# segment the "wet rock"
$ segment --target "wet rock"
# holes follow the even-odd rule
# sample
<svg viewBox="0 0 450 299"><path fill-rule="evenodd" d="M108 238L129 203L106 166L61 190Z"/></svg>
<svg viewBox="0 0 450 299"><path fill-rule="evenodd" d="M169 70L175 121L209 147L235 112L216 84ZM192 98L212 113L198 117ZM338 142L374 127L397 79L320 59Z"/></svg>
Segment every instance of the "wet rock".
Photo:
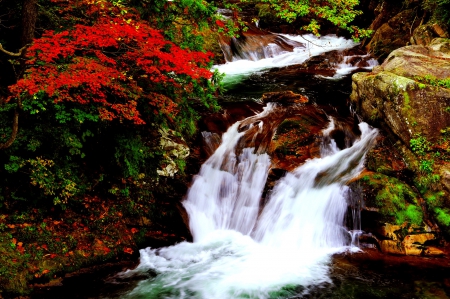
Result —
<svg viewBox="0 0 450 299"><path fill-rule="evenodd" d="M391 240L398 241L399 239L399 237L397 235L397 231L401 230L401 226L399 225L394 225L389 223L385 223L385 225L381 227L381 234L382 236Z"/></svg>
<svg viewBox="0 0 450 299"><path fill-rule="evenodd" d="M406 255L421 255L424 249L425 249L424 245L426 241L434 240L435 239L435 235L430 233L424 233L422 234L406 235L402 242Z"/></svg>
<svg viewBox="0 0 450 299"><path fill-rule="evenodd" d="M291 91L285 91L283 92L270 92L263 94L262 99L261 99L263 103L273 102L287 104L297 104L306 103L309 101L308 98L303 95L294 93Z"/></svg>
<svg viewBox="0 0 450 299"><path fill-rule="evenodd" d="M380 246L383 253L393 254L400 255L405 255L405 249L400 242L392 240L382 240Z"/></svg>
<svg viewBox="0 0 450 299"><path fill-rule="evenodd" d="M293 65L281 68L276 68L269 70L268 74L272 76L287 76L291 75L294 76L302 73L319 75L327 77L331 77L335 75L340 64L344 64L348 67L357 67L362 69L370 66L371 64L370 60L373 60L373 57L362 50L357 48L350 49L329 51L310 58L301 64Z"/></svg>
<svg viewBox="0 0 450 299"><path fill-rule="evenodd" d="M390 176L402 178L406 179L408 172L408 167L407 160L405 160L405 155L395 147L387 137L382 133L380 133L375 146L368 153L366 157L366 165L367 169Z"/></svg>
<svg viewBox="0 0 450 299"><path fill-rule="evenodd" d="M445 252L437 247L429 246L423 252L424 255L427 256L444 256L445 254Z"/></svg>
<svg viewBox="0 0 450 299"><path fill-rule="evenodd" d="M286 38L281 35L269 32L261 29L253 25L247 24L248 30L241 32L239 38L233 37L221 36L220 41L220 46L224 54L226 61L230 61L242 59L257 60L264 58L269 58L280 52L292 52L294 48L300 47L304 47L304 44Z"/></svg>

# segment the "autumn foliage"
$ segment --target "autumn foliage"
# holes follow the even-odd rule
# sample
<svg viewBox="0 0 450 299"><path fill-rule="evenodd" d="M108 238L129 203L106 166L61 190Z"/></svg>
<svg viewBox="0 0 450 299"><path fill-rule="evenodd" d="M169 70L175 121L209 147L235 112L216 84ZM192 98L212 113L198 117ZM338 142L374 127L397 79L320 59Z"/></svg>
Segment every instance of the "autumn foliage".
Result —
<svg viewBox="0 0 450 299"><path fill-rule="evenodd" d="M182 45L167 39L167 33L153 28L154 19L144 20L137 8L123 6L124 1L105 0L89 1L50 0L52 10L58 17L58 26L50 26L40 34L26 50L24 76L14 84L9 86L9 93L0 107L0 144L5 142L12 134L11 123L14 112L20 111L19 130L17 137L9 148L0 152L0 162L5 166L0 171L6 178L0 188L0 200L3 193L8 202L19 197L25 203L30 199L39 200L39 204L60 205L64 207L86 193L125 198L148 198L158 178L157 169L161 168L167 156L160 145L161 131L170 129L178 137L189 138L195 132L198 108L214 109L218 108L215 95L219 86L217 73L210 72L212 54L200 49L199 38L191 49L188 42ZM176 161L182 170L184 161Z"/></svg>
<svg viewBox="0 0 450 299"><path fill-rule="evenodd" d="M11 93L10 100L15 98L30 99L39 92L43 93L55 103L70 102L83 105L94 105L101 120L128 120L136 124L145 124L151 117L140 111L139 105L157 115L165 115L170 121L178 113L179 105L188 94L192 93L194 84L207 84L207 80L213 76L207 67L211 54L183 49L164 39L160 32L152 28L135 14L120 15L120 8L115 7L105 1L101 10L98 4L83 3L88 14L98 16L92 25L78 24L69 30L58 32L51 30L45 32L41 38L35 40L32 46L28 49L29 65L26 76L10 88Z"/></svg>

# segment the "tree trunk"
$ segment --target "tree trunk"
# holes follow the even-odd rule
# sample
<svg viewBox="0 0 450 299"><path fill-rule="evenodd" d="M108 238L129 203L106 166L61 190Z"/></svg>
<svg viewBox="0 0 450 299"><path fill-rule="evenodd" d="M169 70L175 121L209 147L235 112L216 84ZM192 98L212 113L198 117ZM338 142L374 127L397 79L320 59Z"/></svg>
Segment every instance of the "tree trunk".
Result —
<svg viewBox="0 0 450 299"><path fill-rule="evenodd" d="M23 0L21 23L22 27L21 42L22 47L17 55L14 55L17 53L9 53L4 50L3 52L11 56L17 56L21 56L21 62L20 69L17 73L17 77L16 80L18 80L22 77L26 67L24 58L26 54L26 46L33 41L36 24L38 13L37 4L38 0ZM4 149L10 147L16 139L18 131L19 117L19 113L21 109L21 104L20 99L17 99L17 106L15 110L14 115L12 127L12 132L10 138L4 143L0 145L0 149Z"/></svg>
<svg viewBox="0 0 450 299"><path fill-rule="evenodd" d="M24 0L22 8L22 28L21 43L22 47L32 42L34 35L37 18L38 13L37 4L37 0Z"/></svg>

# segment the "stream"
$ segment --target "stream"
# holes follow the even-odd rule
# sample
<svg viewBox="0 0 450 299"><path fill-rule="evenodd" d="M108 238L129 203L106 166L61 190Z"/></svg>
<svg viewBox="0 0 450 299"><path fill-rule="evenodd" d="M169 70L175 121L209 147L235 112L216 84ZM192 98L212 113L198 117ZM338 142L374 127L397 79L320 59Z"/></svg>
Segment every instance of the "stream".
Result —
<svg viewBox="0 0 450 299"><path fill-rule="evenodd" d="M189 215L191 232L194 240L162 248L145 248L140 251L140 261L137 267L114 274L105 275L91 293L75 289L65 294L64 298L195 298L201 299L265 298L448 298L446 291L450 286L450 277L445 268L418 268L372 252L372 258L368 263L356 241L360 226L358 217L353 216L353 227L346 226L349 196L348 182L359 175L363 169L365 153L374 145L379 130L361 122L357 126L358 134L350 138L343 147L330 134L345 117L355 118L347 104L351 86L350 74L355 71L370 70L377 62L361 54L343 54L324 71L313 72L305 66L300 73L294 68L312 57L321 57L328 52L345 51L356 46L352 41L334 36L281 36L294 45L293 51L285 51L274 44L265 45L258 53L241 53L225 64L214 67L226 74L224 82L227 90L222 99L225 102L259 102L263 93L289 90L307 96L311 105L317 106L327 114L328 121L321 131L320 153L281 177L262 200L272 160L258 141L263 132L276 132L276 126L269 120L284 107L278 103L267 103L259 113L234 124L222 135L220 144L212 144L208 132L204 132L205 143L215 150L194 178L183 203ZM351 59L364 63L357 66ZM54 296L47 292L46 299Z"/></svg>

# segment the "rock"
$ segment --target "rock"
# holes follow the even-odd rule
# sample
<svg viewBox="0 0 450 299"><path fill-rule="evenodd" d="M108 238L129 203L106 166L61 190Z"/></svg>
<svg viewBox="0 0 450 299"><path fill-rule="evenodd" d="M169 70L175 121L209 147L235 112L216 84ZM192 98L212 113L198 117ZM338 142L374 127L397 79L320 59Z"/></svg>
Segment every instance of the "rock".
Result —
<svg viewBox="0 0 450 299"><path fill-rule="evenodd" d="M281 77L295 77L302 73L318 75L329 77L333 77L338 69L340 64L344 64L348 67L366 68L373 65L373 57L369 55L363 50L355 47L350 49L342 50L336 50L328 51L319 55L311 57L302 63L279 68L270 69L267 73L263 74L262 77L274 77L272 76Z"/></svg>
<svg viewBox="0 0 450 299"><path fill-rule="evenodd" d="M406 235L402 242L406 255L421 255L423 250L425 249L424 244L426 241L433 240L435 239L435 235L431 233L421 233L423 234Z"/></svg>
<svg viewBox="0 0 450 299"><path fill-rule="evenodd" d="M434 39L439 37L444 38L448 37L447 33L437 24L426 24L422 25L419 25L414 31L410 39L410 43L413 45L421 45L425 46L429 45L432 41Z"/></svg>
<svg viewBox="0 0 450 299"><path fill-rule="evenodd" d="M404 157L403 153L396 148L384 134L380 131L377 141L376 145L367 153L366 158L366 168L387 175L397 177L403 176L403 174L407 168L407 164Z"/></svg>
<svg viewBox="0 0 450 299"><path fill-rule="evenodd" d="M240 33L240 37L238 38L232 37L232 38L222 35L220 39L220 46L224 54L226 61L232 61L237 59L260 60L258 59L273 57L274 52L292 52L295 47L304 47L303 43L298 42L288 39L283 36L263 30L251 24L247 24L248 30Z"/></svg>
<svg viewBox="0 0 450 299"><path fill-rule="evenodd" d="M442 38L447 38L449 37L448 34L439 24L435 23L431 25L433 32L437 35Z"/></svg>
<svg viewBox="0 0 450 299"><path fill-rule="evenodd" d="M404 182L396 178L378 173L368 173L359 180L364 192L365 207L378 208L379 220L385 223L393 223L402 224L406 222L414 223L419 226L422 222L423 217L418 194L409 186ZM401 239L399 233L395 233L399 229L391 224L386 224L382 227L373 233L379 233L381 238L391 238L397 240ZM407 209L410 213L406 213Z"/></svg>
<svg viewBox="0 0 450 299"><path fill-rule="evenodd" d="M420 23L420 19L416 18L416 9L408 9L400 12L393 17L387 22L382 24L374 33L370 42L366 47L367 51L371 53L376 57L380 59L386 57L392 50L405 46L409 42L413 31Z"/></svg>
<svg viewBox="0 0 450 299"><path fill-rule="evenodd" d="M394 225L389 223L385 223L385 225L381 227L381 235L386 238L388 238L391 240L398 241L399 239L396 233L396 231L402 230L400 225Z"/></svg>
<svg viewBox="0 0 450 299"><path fill-rule="evenodd" d="M405 255L405 249L402 244L402 243L397 241L391 240L382 240L380 243L381 251L384 253L394 254L401 255Z"/></svg>
<svg viewBox="0 0 450 299"><path fill-rule="evenodd" d="M446 254L440 249L435 247L429 246L424 251L424 255L427 256L443 256Z"/></svg>
<svg viewBox="0 0 450 299"><path fill-rule="evenodd" d="M303 95L294 93L291 91L284 91L282 92L270 92L263 94L262 99L261 99L263 103L274 102L286 104L295 104L306 103L309 101L307 97Z"/></svg>
<svg viewBox="0 0 450 299"><path fill-rule="evenodd" d="M379 1L377 6L375 7L374 12L376 16L369 27L370 30L374 30L375 31L378 29L385 23L399 12L401 8L395 1L381 0L383 1Z"/></svg>
<svg viewBox="0 0 450 299"><path fill-rule="evenodd" d="M161 148L164 152L164 158L162 163L157 171L158 175L162 176L173 177L180 169L175 160L183 160L189 156L190 150L186 143L182 137L178 137L175 131L168 129L164 128L160 128L159 133L161 134L160 145Z"/></svg>
<svg viewBox="0 0 450 299"><path fill-rule="evenodd" d="M388 126L391 131L407 145L416 134L421 134L430 141L434 141L441 136L441 130L450 126L450 118L445 110L450 104L450 89L431 85L417 80L425 75L438 79L445 79L450 77L450 39L436 39L428 46L409 46L401 48L392 52L380 67L376 68L372 73L358 73L353 75L353 90L350 98L356 105L364 118L375 123L380 121Z"/></svg>
<svg viewBox="0 0 450 299"><path fill-rule="evenodd" d="M439 172L441 179L441 183L446 191L450 193L450 164L445 164L440 167Z"/></svg>

